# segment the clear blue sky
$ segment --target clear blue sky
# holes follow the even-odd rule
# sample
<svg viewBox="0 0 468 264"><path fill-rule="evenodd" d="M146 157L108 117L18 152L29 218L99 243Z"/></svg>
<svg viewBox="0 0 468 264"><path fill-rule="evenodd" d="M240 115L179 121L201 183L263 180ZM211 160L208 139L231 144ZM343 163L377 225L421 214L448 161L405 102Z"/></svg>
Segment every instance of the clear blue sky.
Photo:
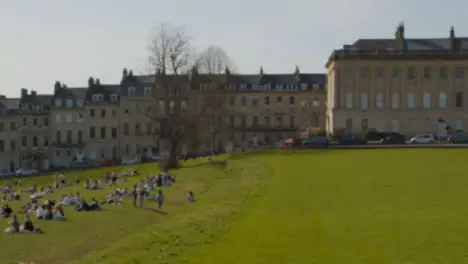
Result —
<svg viewBox="0 0 468 264"><path fill-rule="evenodd" d="M99 77L103 83L119 82L123 67L133 68L136 72L145 70L147 54L146 48L153 29L162 21L185 26L199 49L212 44L222 46L235 62L242 73L254 73L263 65L265 72L293 72L295 65L299 65L302 72L323 72L326 59L332 50L358 38L383 37L393 37L395 27L399 21L405 21L407 37L449 36L449 26L454 24L457 36L468 36L468 1L456 0L437 1L433 0L325 0L248 0L226 1L204 0L175 0L171 1L151 0L35 0L0 0L0 94L17 97L20 88L34 89L42 93L50 93L56 79L70 86L85 86L89 76Z"/></svg>

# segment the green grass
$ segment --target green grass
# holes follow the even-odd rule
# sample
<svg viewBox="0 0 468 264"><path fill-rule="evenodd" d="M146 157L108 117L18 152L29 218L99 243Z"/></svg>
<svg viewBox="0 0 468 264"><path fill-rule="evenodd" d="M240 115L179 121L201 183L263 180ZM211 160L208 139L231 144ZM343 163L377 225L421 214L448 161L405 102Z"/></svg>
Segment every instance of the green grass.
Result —
<svg viewBox="0 0 468 264"><path fill-rule="evenodd" d="M468 151L460 149L412 149L408 150L365 150L271 151L235 157L231 163L232 170L228 172L216 165L196 166L175 171L179 181L175 186L165 190L167 195L166 215L154 212L155 204L146 203L149 209L135 209L130 206L108 207L102 212L65 212L71 221L59 222L34 221L47 232L41 235L0 235L0 263L14 263L21 259L34 260L44 263L106 264L133 263L156 263L179 264L185 263L216 264L252 263L259 264L288 263L329 263L334 264L399 263L468 263L468 208L464 202L468 197L468 180L466 158ZM184 201L187 189L196 191L198 202L188 205ZM150 167L139 166L145 176ZM88 172L84 175L90 175L98 172Z"/></svg>

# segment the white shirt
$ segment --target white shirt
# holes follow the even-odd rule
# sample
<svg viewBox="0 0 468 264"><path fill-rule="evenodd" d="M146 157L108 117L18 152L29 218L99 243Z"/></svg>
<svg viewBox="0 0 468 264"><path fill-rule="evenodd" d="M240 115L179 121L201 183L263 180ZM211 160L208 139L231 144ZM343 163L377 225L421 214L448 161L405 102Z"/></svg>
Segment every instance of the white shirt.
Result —
<svg viewBox="0 0 468 264"><path fill-rule="evenodd" d="M40 206L39 206L36 211L36 218L40 218L45 216L45 212L43 208Z"/></svg>
<svg viewBox="0 0 468 264"><path fill-rule="evenodd" d="M71 204L71 199L67 196L65 196L62 201L63 204L67 206Z"/></svg>

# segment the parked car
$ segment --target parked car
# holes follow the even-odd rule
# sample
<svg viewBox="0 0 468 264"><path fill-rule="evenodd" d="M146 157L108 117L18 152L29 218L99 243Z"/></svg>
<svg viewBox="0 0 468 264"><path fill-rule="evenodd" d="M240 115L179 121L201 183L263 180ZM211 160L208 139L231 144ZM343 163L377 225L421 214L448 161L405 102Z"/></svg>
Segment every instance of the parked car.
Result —
<svg viewBox="0 0 468 264"><path fill-rule="evenodd" d="M35 169L31 169L21 168L19 169L14 173L18 176L26 176L35 175L39 173L39 171Z"/></svg>
<svg viewBox="0 0 468 264"><path fill-rule="evenodd" d="M410 144L432 144L437 142L438 140L438 139L435 135L431 134L421 134L423 135L418 135L411 138L409 141Z"/></svg>
<svg viewBox="0 0 468 264"><path fill-rule="evenodd" d="M308 140L304 140L302 143L303 147L306 148L324 148L328 147L329 143L329 141L328 137L324 136L313 136Z"/></svg>
<svg viewBox="0 0 468 264"><path fill-rule="evenodd" d="M123 159L121 162L121 164L125 165L130 164L134 164L141 163L141 161L140 157L137 157L133 159Z"/></svg>
<svg viewBox="0 0 468 264"><path fill-rule="evenodd" d="M367 143L367 140L362 137L361 135L353 134L345 134L338 140L338 144L343 145L362 145Z"/></svg>
<svg viewBox="0 0 468 264"><path fill-rule="evenodd" d="M285 140L283 144L283 148L292 148L301 147L302 143L302 142L293 138L288 138L290 139Z"/></svg>
<svg viewBox="0 0 468 264"><path fill-rule="evenodd" d="M403 135L396 133L395 133L380 140L380 143L383 144L406 144L406 137Z"/></svg>
<svg viewBox="0 0 468 264"><path fill-rule="evenodd" d="M455 144L468 144L468 135L459 133L448 137L447 140L452 143Z"/></svg>

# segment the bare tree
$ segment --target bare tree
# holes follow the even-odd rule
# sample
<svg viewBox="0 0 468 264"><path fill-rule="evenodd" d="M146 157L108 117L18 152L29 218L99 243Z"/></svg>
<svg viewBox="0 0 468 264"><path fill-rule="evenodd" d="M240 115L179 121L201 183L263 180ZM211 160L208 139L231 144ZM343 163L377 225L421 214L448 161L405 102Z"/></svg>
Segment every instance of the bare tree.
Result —
<svg viewBox="0 0 468 264"><path fill-rule="evenodd" d="M187 144L194 150L206 139L207 130L211 129L215 138L221 130L221 110L226 104L226 97L227 77L230 72L229 67L235 67L222 49L214 46L210 47L197 56L192 49L190 37L186 34L183 27L178 27L168 24L161 24L153 36L149 49L149 63L154 80L153 95L158 100L158 105L145 110L145 115L160 126L154 132L155 139L167 141L170 145L169 154L164 167L167 169L179 167L177 156L180 152L182 145ZM200 87L201 83L209 83L213 89L205 89L202 93ZM217 143L214 138L213 144Z"/></svg>
<svg viewBox="0 0 468 264"><path fill-rule="evenodd" d="M147 109L145 115L157 123L160 127L154 131L154 136L169 143L170 146L168 158L164 167L167 169L179 167L177 157L184 137L194 124L196 117L194 112L186 111L190 82L189 75L194 63L194 58L190 44L190 39L183 28L164 23L160 25L153 37L149 49L149 62L152 73L154 76L154 95L158 100L158 106L155 108Z"/></svg>
<svg viewBox="0 0 468 264"><path fill-rule="evenodd" d="M199 99L202 106L203 119L205 130L210 131L212 151L220 151L221 145L219 139L220 135L225 135L231 132L231 128L229 122L229 116L233 115L233 110L229 105L229 99L231 79L233 72L236 68L233 62L222 48L217 46L210 46L199 54L196 61L197 68L203 79L202 81L209 86L207 89L201 89Z"/></svg>

